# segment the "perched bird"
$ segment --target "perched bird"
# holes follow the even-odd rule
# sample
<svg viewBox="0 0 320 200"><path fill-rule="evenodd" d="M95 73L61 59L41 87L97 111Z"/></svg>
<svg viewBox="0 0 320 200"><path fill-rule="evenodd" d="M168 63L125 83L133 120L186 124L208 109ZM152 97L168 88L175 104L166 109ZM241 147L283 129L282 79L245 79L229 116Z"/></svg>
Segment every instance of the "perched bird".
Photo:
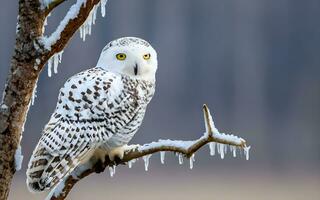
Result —
<svg viewBox="0 0 320 200"><path fill-rule="evenodd" d="M108 155L110 160L114 160L115 156L122 158L126 144L130 141L141 125L147 106L154 94L155 88L155 76L157 68L157 53L149 43L144 40L133 37L126 37L112 41L105 46L102 51L96 67L87 70L79 73L68 79L60 91L56 108L49 121L43 130L42 135L29 161L27 172L27 184L30 191L39 192L52 188L71 173L76 167L92 160L104 159Z"/></svg>

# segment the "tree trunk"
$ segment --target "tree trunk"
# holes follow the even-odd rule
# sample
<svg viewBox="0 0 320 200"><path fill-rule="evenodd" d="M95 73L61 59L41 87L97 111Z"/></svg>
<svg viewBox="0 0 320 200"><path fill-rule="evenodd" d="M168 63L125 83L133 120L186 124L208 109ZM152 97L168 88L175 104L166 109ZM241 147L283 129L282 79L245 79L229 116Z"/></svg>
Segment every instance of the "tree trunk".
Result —
<svg viewBox="0 0 320 200"><path fill-rule="evenodd" d="M14 160L15 152L19 144L31 99L36 82L43 64L41 63L36 64L36 59L39 58L41 50L36 43L37 39L42 33L42 27L44 18L42 13L40 10L40 5L39 1L29 0L19 0L19 12L17 34L13 56L11 60L10 69L7 80L0 109L0 200L4 200L8 198L9 190L13 176L15 172L15 165Z"/></svg>

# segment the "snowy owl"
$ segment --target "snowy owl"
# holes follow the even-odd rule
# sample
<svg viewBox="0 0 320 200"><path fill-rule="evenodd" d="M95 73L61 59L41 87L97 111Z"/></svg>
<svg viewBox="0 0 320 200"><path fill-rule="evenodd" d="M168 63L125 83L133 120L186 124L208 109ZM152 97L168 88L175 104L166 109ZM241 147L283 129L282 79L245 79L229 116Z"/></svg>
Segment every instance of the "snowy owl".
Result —
<svg viewBox="0 0 320 200"><path fill-rule="evenodd" d="M142 39L131 37L126 37L112 41L105 46L102 51L96 67L87 70L79 73L69 78L60 90L57 105L55 110L46 126L29 162L27 172L27 184L30 191L38 192L52 188L71 173L76 167L86 162L93 162L108 156L112 161L116 157L122 158L124 153L125 147L140 127L148 104L154 95L155 87L155 76L157 68L157 53L149 43Z"/></svg>

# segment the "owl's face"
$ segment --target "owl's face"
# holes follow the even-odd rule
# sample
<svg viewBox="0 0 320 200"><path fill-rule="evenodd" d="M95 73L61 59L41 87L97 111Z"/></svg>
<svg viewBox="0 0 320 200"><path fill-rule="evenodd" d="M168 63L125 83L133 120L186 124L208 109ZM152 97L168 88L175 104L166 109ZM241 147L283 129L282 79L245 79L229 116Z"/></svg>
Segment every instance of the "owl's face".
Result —
<svg viewBox="0 0 320 200"><path fill-rule="evenodd" d="M158 63L157 62L157 54L156 52L149 43L141 39L132 37L126 37L115 40L111 42L103 49L97 64L97 66L112 72L121 74L129 76L133 78L141 79L150 81L154 81Z"/></svg>

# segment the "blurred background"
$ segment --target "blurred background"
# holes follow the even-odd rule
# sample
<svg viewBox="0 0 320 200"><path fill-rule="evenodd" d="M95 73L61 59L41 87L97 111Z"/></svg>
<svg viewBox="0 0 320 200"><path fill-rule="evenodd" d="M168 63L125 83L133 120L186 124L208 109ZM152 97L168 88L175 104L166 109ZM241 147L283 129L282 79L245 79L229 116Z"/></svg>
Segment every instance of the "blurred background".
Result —
<svg viewBox="0 0 320 200"><path fill-rule="evenodd" d="M159 64L157 75L157 90L145 117L144 123L132 142L141 144L159 139L197 139L204 130L201 107L204 102L210 107L218 129L223 132L236 134L246 139L252 147L249 162L242 156L233 159L230 153L222 161L219 156L209 157L209 148L205 147L196 154L196 162L193 170L189 169L188 162L179 166L177 157L171 154L166 154L166 165L161 165L159 155L155 153L150 161L149 171L145 173L142 160L133 165L132 170L125 166L118 167L114 177L110 179L109 172L88 177L75 187L68 199L87 199L96 200L109 199L118 200L127 198L136 199L198 199L202 200L221 199L271 199L292 200L305 199L316 200L320 198L320 55L320 0L301 1L297 0L197 0L108 0L106 18L98 17L91 35L83 43L77 32L65 49L58 74L49 79L45 67L38 82L37 97L29 112L22 143L24 157L23 169L16 174L10 194L10 199L43 199L45 194L36 195L28 192L25 183L25 168L42 130L55 106L59 89L67 78L80 71L95 66L101 50L109 41L122 36L134 36L143 38L150 42L158 52ZM3 89L14 45L18 1L2 0L0 11L0 84ZM53 31L74 0L60 6L48 19L47 34Z"/></svg>

